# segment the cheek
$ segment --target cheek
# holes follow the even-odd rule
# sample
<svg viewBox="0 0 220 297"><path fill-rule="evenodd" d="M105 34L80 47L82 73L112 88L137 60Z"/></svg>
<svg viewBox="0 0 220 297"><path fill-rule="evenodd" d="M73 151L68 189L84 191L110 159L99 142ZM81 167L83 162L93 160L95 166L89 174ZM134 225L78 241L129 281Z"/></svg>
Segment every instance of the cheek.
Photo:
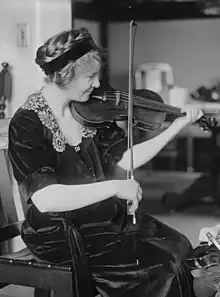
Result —
<svg viewBox="0 0 220 297"><path fill-rule="evenodd" d="M89 80L84 80L80 82L79 86L81 90L87 90L91 85L91 81Z"/></svg>
<svg viewBox="0 0 220 297"><path fill-rule="evenodd" d="M78 95L79 94L83 94L85 91L85 84L81 83L80 82L77 86Z"/></svg>

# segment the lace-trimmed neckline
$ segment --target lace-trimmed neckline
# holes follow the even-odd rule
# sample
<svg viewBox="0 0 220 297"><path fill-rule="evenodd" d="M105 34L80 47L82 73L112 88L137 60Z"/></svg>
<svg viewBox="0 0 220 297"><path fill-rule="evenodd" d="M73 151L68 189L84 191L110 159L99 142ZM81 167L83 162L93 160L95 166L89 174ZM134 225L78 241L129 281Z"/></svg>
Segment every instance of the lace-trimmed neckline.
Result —
<svg viewBox="0 0 220 297"><path fill-rule="evenodd" d="M39 91L34 93L30 95L26 101L21 107L22 109L31 110L35 112L39 118L42 124L48 129L49 129L52 134L52 144L54 148L57 152L64 152L68 143L65 137L60 129L55 117L51 109L46 101L42 95L41 90ZM97 130L92 128L83 127L82 133L82 137L85 138L91 138L96 134Z"/></svg>

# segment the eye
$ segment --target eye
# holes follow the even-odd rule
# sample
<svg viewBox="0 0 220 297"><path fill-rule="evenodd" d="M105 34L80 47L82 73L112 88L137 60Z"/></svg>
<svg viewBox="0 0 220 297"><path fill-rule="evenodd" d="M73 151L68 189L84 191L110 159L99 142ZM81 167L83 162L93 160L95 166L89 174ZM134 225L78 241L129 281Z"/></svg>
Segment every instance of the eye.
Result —
<svg viewBox="0 0 220 297"><path fill-rule="evenodd" d="M99 76L99 74L100 73L96 72L90 75L88 75L89 80L90 79L93 79L97 76Z"/></svg>

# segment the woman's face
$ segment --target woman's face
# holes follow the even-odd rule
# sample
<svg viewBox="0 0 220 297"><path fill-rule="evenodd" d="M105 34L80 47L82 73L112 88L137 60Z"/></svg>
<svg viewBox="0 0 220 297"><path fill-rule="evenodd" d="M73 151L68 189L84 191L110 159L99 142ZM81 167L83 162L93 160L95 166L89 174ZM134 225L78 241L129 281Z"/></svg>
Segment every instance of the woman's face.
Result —
<svg viewBox="0 0 220 297"><path fill-rule="evenodd" d="M82 102L86 102L89 98L90 95L94 88L98 88L100 85L99 79L100 71L100 65L97 60L95 63L96 65L90 69L90 70L83 73L78 73L75 78L70 87L70 93L72 89L72 92L71 97L76 101Z"/></svg>

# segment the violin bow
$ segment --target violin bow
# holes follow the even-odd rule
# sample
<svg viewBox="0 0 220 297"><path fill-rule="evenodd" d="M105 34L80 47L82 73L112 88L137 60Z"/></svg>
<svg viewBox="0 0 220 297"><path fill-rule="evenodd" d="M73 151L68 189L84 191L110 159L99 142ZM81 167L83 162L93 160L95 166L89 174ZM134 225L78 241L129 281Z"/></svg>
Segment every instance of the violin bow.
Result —
<svg viewBox="0 0 220 297"><path fill-rule="evenodd" d="M129 162L130 162L129 167L127 171L127 179L134 179L133 150L133 92L132 94L133 86L132 82L133 78L133 46L132 29L138 25L133 21L130 22L129 33L129 84L128 105L128 149L130 149ZM128 201L127 210L128 215L132 215L133 219L132 217L133 224L136 224L136 216L135 212L131 212L130 207L132 203L131 201Z"/></svg>
<svg viewBox="0 0 220 297"><path fill-rule="evenodd" d="M129 45L129 86L128 107L128 149L130 149L130 163L127 172L127 179L134 179L134 175L133 154L133 91L132 93L133 88L132 84L133 78L133 55L134 49L133 47L134 43L132 39L132 28L136 28L137 24L133 21L130 22ZM135 226L136 222L136 215L135 210L133 213L130 209L130 207L132 203L131 201L128 201L127 206L127 214L132 216L132 221ZM139 260L137 255L136 259L136 263L137 267L139 264ZM137 247L136 240L135 241L135 247Z"/></svg>

